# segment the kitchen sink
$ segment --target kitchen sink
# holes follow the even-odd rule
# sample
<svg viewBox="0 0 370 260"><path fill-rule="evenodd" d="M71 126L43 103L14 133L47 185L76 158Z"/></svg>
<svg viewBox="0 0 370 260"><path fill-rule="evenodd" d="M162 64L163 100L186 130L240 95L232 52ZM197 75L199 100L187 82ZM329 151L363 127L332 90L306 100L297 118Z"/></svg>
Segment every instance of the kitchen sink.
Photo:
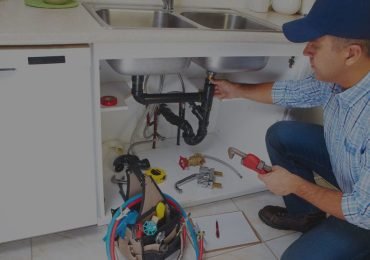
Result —
<svg viewBox="0 0 370 260"><path fill-rule="evenodd" d="M149 5L117 4L109 4L86 2L82 4L92 16L101 26L114 29L119 29L132 28L136 29L145 28L174 28L178 29L185 28L189 28L199 30L223 30L246 31L277 32L278 30L267 24L246 16L232 9L206 8L198 8L198 10L191 8L176 8L173 10L166 10L159 6Z"/></svg>
<svg viewBox="0 0 370 260"><path fill-rule="evenodd" d="M206 70L217 73L230 73L248 71L256 71L262 69L266 66L268 61L268 57L263 56L251 57L203 57L193 58L192 61L200 66Z"/></svg>
<svg viewBox="0 0 370 260"><path fill-rule="evenodd" d="M172 14L161 10L143 10L121 9L101 9L96 11L96 13L105 23L111 27L116 28L195 28L197 27Z"/></svg>
<svg viewBox="0 0 370 260"><path fill-rule="evenodd" d="M114 29L125 28L194 28L198 27L190 23L176 14L170 13L160 9L156 10L124 8L119 6L112 6L106 7L97 5L95 9L95 5L87 5L87 8L90 13L102 26L109 27Z"/></svg>
<svg viewBox="0 0 370 260"><path fill-rule="evenodd" d="M187 58L183 57L165 58L135 58L113 59L107 60L107 63L117 72L124 75L148 75L173 74L182 72L187 69L192 61L207 71L218 73L230 73L246 71L256 71L262 69L267 65L268 57L263 56L251 57L205 57Z"/></svg>
<svg viewBox="0 0 370 260"><path fill-rule="evenodd" d="M205 27L213 29L230 30L239 30L258 31L262 31L266 32L271 31L277 31L270 27L257 22L243 16L235 12L229 11L228 12L222 11L209 12L195 11L186 11L179 13L183 16Z"/></svg>
<svg viewBox="0 0 370 260"><path fill-rule="evenodd" d="M159 6L141 5L104 4L102 3L85 3L82 4L101 26L113 29L120 29L131 28L135 29L148 28L158 28L163 29L172 28L176 29L187 28L198 30L256 31L261 32L277 32L278 30L241 14L231 9L205 8L201 8L197 10L189 8L180 8L173 10L165 10ZM219 73L227 73L245 71L255 71L263 68L267 65L268 57L202 57L192 58L182 57L160 58L135 58L113 59L107 60L108 64L118 73L126 75L136 75L169 74L180 73L187 69L192 61L208 71Z"/></svg>
<svg viewBox="0 0 370 260"><path fill-rule="evenodd" d="M188 68L192 58L178 57L173 58L133 58L115 59L107 60L107 63L117 72L121 74L128 75L148 75L173 74L182 72Z"/></svg>

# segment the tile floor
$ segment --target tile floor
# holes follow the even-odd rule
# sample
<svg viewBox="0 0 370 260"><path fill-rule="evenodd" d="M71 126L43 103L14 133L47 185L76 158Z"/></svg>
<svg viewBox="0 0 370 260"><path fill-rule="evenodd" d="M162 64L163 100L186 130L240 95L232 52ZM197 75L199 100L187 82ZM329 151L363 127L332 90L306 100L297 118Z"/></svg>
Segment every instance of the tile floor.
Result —
<svg viewBox="0 0 370 260"><path fill-rule="evenodd" d="M279 259L284 250L295 240L300 236L300 233L276 230L267 226L260 221L257 214L258 210L265 205L282 205L283 202L281 198L267 191L222 201L189 208L187 210L194 217L231 212L240 210L244 212L261 241L259 244L220 251L210 253L206 255L206 259L219 260L227 259L230 260L247 259L260 260L274 260ZM106 259L104 244L102 238L106 231L106 226L98 227L95 226L69 231L18 241L0 244L0 260L102 260ZM188 246L184 256L184 260L191 260L195 259L194 251Z"/></svg>

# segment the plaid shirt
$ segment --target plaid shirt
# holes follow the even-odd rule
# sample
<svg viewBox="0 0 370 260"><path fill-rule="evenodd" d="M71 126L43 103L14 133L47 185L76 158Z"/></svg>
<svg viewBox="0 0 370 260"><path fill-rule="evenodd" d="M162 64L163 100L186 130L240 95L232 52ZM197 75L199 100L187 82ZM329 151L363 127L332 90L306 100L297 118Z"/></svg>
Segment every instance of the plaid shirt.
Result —
<svg viewBox="0 0 370 260"><path fill-rule="evenodd" d="M340 188L343 193L342 202L342 210L347 221L363 228L370 229L370 72L361 81L354 86L344 91L341 87L332 83L327 83L316 80L313 75L303 80L293 81L277 81L273 87L273 102L286 107L313 107L322 106L324 109L324 134L334 174Z"/></svg>

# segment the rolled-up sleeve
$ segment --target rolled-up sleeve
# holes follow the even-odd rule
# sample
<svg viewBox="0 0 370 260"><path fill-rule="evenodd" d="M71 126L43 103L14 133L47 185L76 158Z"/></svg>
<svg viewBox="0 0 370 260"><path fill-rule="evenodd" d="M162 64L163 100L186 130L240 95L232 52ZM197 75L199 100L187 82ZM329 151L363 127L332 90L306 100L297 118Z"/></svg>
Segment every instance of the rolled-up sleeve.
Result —
<svg viewBox="0 0 370 260"><path fill-rule="evenodd" d="M343 194L342 201L342 210L345 217L347 221L358 226L366 229L370 229L370 147L370 140L367 144L367 148L363 154L363 158L365 161L364 167L362 167L361 178L355 183L354 188L351 193L347 193Z"/></svg>
<svg viewBox="0 0 370 260"><path fill-rule="evenodd" d="M272 95L273 103L286 107L299 107L301 108L316 107L324 105L330 97L332 93L332 83L327 83L319 81L312 75L302 80L292 80L276 81L273 86L272 91Z"/></svg>

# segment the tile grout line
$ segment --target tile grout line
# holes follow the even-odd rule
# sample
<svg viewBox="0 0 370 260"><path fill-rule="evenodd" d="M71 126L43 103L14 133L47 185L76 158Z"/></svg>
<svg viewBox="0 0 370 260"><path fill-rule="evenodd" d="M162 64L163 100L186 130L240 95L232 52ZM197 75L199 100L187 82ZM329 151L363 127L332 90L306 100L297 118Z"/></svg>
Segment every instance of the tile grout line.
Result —
<svg viewBox="0 0 370 260"><path fill-rule="evenodd" d="M265 241L264 243L265 245L272 254L277 260L279 260L279 258L275 253L269 246Z"/></svg>
<svg viewBox="0 0 370 260"><path fill-rule="evenodd" d="M263 242L268 242L272 241L276 239L279 239L283 237L291 235L296 233L300 233L298 232L291 231L293 232L289 233L286 233L276 237L269 239L268 239Z"/></svg>
<svg viewBox="0 0 370 260"><path fill-rule="evenodd" d="M274 251L270 247L267 242L287 236L296 233L294 232L286 234L284 234L280 236L273 238L265 240L262 237L257 231L249 220L245 214L245 216L249 223L255 232L258 238L260 239L262 245L263 244L264 244L274 257L278 260L279 260L279 258ZM236 202L235 203L235 199L242 197L244 196L241 196L236 198L231 198L231 199L236 207L241 211L244 213L244 210L240 208Z"/></svg>
<svg viewBox="0 0 370 260"><path fill-rule="evenodd" d="M34 239L30 238L30 244L31 256L31 260L33 260L33 240Z"/></svg>
<svg viewBox="0 0 370 260"><path fill-rule="evenodd" d="M300 233L298 232L293 232L279 236L275 238L269 239L265 241L264 242L264 243L266 246L272 253L276 258L278 260L279 260L279 258L275 253L273 249L271 248L270 247L267 242L268 242L282 238L286 236L289 236L296 233Z"/></svg>
<svg viewBox="0 0 370 260"><path fill-rule="evenodd" d="M256 244L263 244L263 241L258 233L255 229L252 224L244 213L244 211L238 207L236 203L234 202L233 198L229 198L231 199L227 199L223 200L224 202L231 201L236 208L236 210L230 211L233 212L241 211L246 219L249 225L251 226L257 237L260 241L260 242ZM226 250L226 252L221 252L218 254L213 255L208 257L206 256L207 259L211 259L215 257L227 254L231 252L242 250L251 246L254 246L252 245L243 245L245 246L240 246L235 248L234 250L229 250L231 251ZM231 212L229 212L224 212L221 214L230 213ZM212 215L216 215L218 214L214 214ZM241 195L240 197L242 197ZM211 204L210 202L209 204Z"/></svg>
<svg viewBox="0 0 370 260"><path fill-rule="evenodd" d="M239 208L237 204L235 203L233 199L231 199L236 207L242 212L243 212L244 217L248 220L247 221L256 235L257 237L260 241L260 243L264 243L265 242L262 237L254 226L253 227L252 221L250 221L247 215L248 214L245 214L244 210Z"/></svg>
<svg viewBox="0 0 370 260"><path fill-rule="evenodd" d="M236 207L243 212L244 215L251 227L254 231L256 235L260 241L260 244L263 244L271 253L277 260L279 260L279 259L273 251L268 245L266 242L268 241L267 239L267 241L262 238L262 236L253 225L251 221L248 218L246 214L245 214L243 209L240 209L236 202L235 202L233 198L231 199Z"/></svg>

